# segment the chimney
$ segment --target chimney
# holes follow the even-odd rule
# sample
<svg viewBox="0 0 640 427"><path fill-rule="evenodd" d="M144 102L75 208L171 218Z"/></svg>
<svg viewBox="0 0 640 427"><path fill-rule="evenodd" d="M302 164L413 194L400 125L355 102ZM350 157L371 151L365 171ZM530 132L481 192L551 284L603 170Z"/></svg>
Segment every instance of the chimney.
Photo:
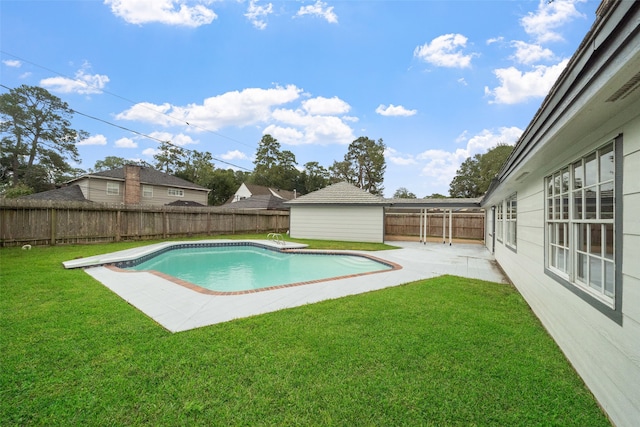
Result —
<svg viewBox="0 0 640 427"><path fill-rule="evenodd" d="M129 164L124 166L124 177L125 181L124 190L124 202L126 205L133 204L140 204L141 196L140 174L141 166Z"/></svg>

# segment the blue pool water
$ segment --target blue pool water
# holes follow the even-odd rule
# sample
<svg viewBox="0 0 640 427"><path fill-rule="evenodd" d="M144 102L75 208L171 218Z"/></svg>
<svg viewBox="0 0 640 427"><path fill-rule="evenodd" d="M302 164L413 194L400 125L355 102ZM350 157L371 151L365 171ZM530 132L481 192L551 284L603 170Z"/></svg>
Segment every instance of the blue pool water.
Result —
<svg viewBox="0 0 640 427"><path fill-rule="evenodd" d="M248 246L197 247L174 249L159 254L143 262L124 269L137 271L154 270L181 279L206 289L222 292L233 292L251 290L296 283L327 279L335 277L389 270L390 266L366 257L353 255L331 254L286 253L262 247Z"/></svg>

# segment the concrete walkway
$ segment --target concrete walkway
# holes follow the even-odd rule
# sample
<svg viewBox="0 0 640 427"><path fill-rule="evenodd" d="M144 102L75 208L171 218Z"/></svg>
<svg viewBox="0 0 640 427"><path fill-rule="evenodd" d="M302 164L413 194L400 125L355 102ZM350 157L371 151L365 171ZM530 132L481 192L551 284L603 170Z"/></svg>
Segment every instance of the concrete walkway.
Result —
<svg viewBox="0 0 640 427"><path fill-rule="evenodd" d="M241 318L322 301L381 289L414 281L448 274L502 283L509 283L497 266L492 255L482 244L455 244L451 246L439 243L397 242L388 242L402 249L371 252L347 251L353 253L368 253L376 257L401 265L403 269L347 278L241 295L206 295L176 284L153 274L142 272L132 273L115 271L103 266L89 267L84 270L90 275L171 332L178 332ZM141 253L148 253L148 246L126 251L126 258L134 257ZM75 260L76 265L64 265L69 268L91 265L88 259ZM108 256L95 257L99 261L118 259L115 253Z"/></svg>

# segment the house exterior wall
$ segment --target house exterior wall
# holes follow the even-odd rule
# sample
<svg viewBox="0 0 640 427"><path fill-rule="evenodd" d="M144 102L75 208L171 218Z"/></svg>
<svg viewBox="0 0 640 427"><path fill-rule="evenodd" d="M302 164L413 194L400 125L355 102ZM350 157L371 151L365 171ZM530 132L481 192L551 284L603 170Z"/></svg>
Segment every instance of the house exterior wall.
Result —
<svg viewBox="0 0 640 427"><path fill-rule="evenodd" d="M523 164L522 169L534 169L523 179L509 178L483 202L483 207L489 212L512 194L517 196L517 243L515 249L507 248L505 236L496 236L495 256L500 265L523 296L616 425L621 426L637 425L640 414L640 181L640 102L635 102L625 115L615 115L593 130L579 130L552 137L547 145L552 146L535 169ZM547 272L546 230L545 177L586 155L622 134L622 164L618 165L617 180L622 179L622 191L615 200L616 205L622 204L622 210L616 210L616 217L621 212L621 241L615 241L615 250L622 253L616 268L622 271L616 278L616 283L621 280L621 311L621 318L617 320L561 283ZM486 215L486 246L491 249L491 215ZM570 234L569 238L576 244L576 236Z"/></svg>
<svg viewBox="0 0 640 427"><path fill-rule="evenodd" d="M290 237L299 238L367 242L384 242L384 208L380 206L336 206L307 205L303 206L291 205L290 212Z"/></svg>
<svg viewBox="0 0 640 427"><path fill-rule="evenodd" d="M231 201L233 202L251 197L252 195L251 191L248 188L243 182L236 192L233 200Z"/></svg>
<svg viewBox="0 0 640 427"><path fill-rule="evenodd" d="M80 186L85 197L89 200L100 203L120 204L124 202L125 184L124 180L114 180L94 178L86 178L78 180L76 184ZM175 188L166 186L150 185L140 182L140 199L139 203L145 205L164 205L179 200L194 201L206 206L208 203L208 196L206 191L201 191L190 189L174 187L183 192L183 196L169 195L169 188ZM107 188L108 182L112 185L117 184L119 188L118 194L107 194ZM153 197L146 197L143 188L152 189Z"/></svg>

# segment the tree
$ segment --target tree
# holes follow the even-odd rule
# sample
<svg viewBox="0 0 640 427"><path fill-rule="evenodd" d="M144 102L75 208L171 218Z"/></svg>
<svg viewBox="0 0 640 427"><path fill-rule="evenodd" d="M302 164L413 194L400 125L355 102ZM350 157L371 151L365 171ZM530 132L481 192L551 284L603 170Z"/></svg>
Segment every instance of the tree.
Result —
<svg viewBox="0 0 640 427"><path fill-rule="evenodd" d="M67 103L40 87L23 85L0 96L0 164L3 170L2 181L15 187L20 183L33 187L48 188L79 171L69 164L69 160L76 162L80 161L76 143L88 137L88 133L71 127L73 112Z"/></svg>
<svg viewBox="0 0 640 427"><path fill-rule="evenodd" d="M512 151L514 147L504 144L500 144L483 154L477 154L473 157L467 158L461 165L451 183L449 191L451 197L472 198L481 196L487 191L492 179L494 178Z"/></svg>
<svg viewBox="0 0 640 427"><path fill-rule="evenodd" d="M236 175L232 169L214 169L210 183L207 187L211 189L209 196L209 204L214 205L223 205L230 197L234 195L240 185L241 185L242 181L238 182Z"/></svg>
<svg viewBox="0 0 640 427"><path fill-rule="evenodd" d="M366 137L359 137L350 144L346 155L343 162L335 162L330 169L333 180L344 180L353 184L373 194L382 195L384 188L382 185L386 168L384 154L385 146L381 138L376 142Z"/></svg>
<svg viewBox="0 0 640 427"><path fill-rule="evenodd" d="M280 143L270 135L267 134L262 137L257 150L254 163L255 166L252 178L254 184L277 188L290 191L297 187L300 180L300 173L296 167L297 163L294 154L289 150L280 151Z"/></svg>
<svg viewBox="0 0 640 427"><path fill-rule="evenodd" d="M304 166L304 170L302 174L304 186L304 193L309 193L320 189L326 187L329 181L329 171L318 163L317 161L306 162Z"/></svg>
<svg viewBox="0 0 640 427"><path fill-rule="evenodd" d="M121 168L130 163L132 163L124 158L116 156L108 156L104 158L106 159L96 161L93 169L90 170L93 172L97 172Z"/></svg>
<svg viewBox="0 0 640 427"><path fill-rule="evenodd" d="M448 197L439 193L434 193L430 195L424 197L426 200L427 198L442 199L446 198Z"/></svg>
<svg viewBox="0 0 640 427"><path fill-rule="evenodd" d="M399 187L395 192L393 196L393 198L395 198L416 199L417 197L414 193L410 192L407 188L403 187Z"/></svg>
<svg viewBox="0 0 640 427"><path fill-rule="evenodd" d="M174 174L175 172L184 168L186 164L186 154L184 149L175 145L168 141L161 143L158 153L153 156L155 161L154 167L159 170L169 174Z"/></svg>

